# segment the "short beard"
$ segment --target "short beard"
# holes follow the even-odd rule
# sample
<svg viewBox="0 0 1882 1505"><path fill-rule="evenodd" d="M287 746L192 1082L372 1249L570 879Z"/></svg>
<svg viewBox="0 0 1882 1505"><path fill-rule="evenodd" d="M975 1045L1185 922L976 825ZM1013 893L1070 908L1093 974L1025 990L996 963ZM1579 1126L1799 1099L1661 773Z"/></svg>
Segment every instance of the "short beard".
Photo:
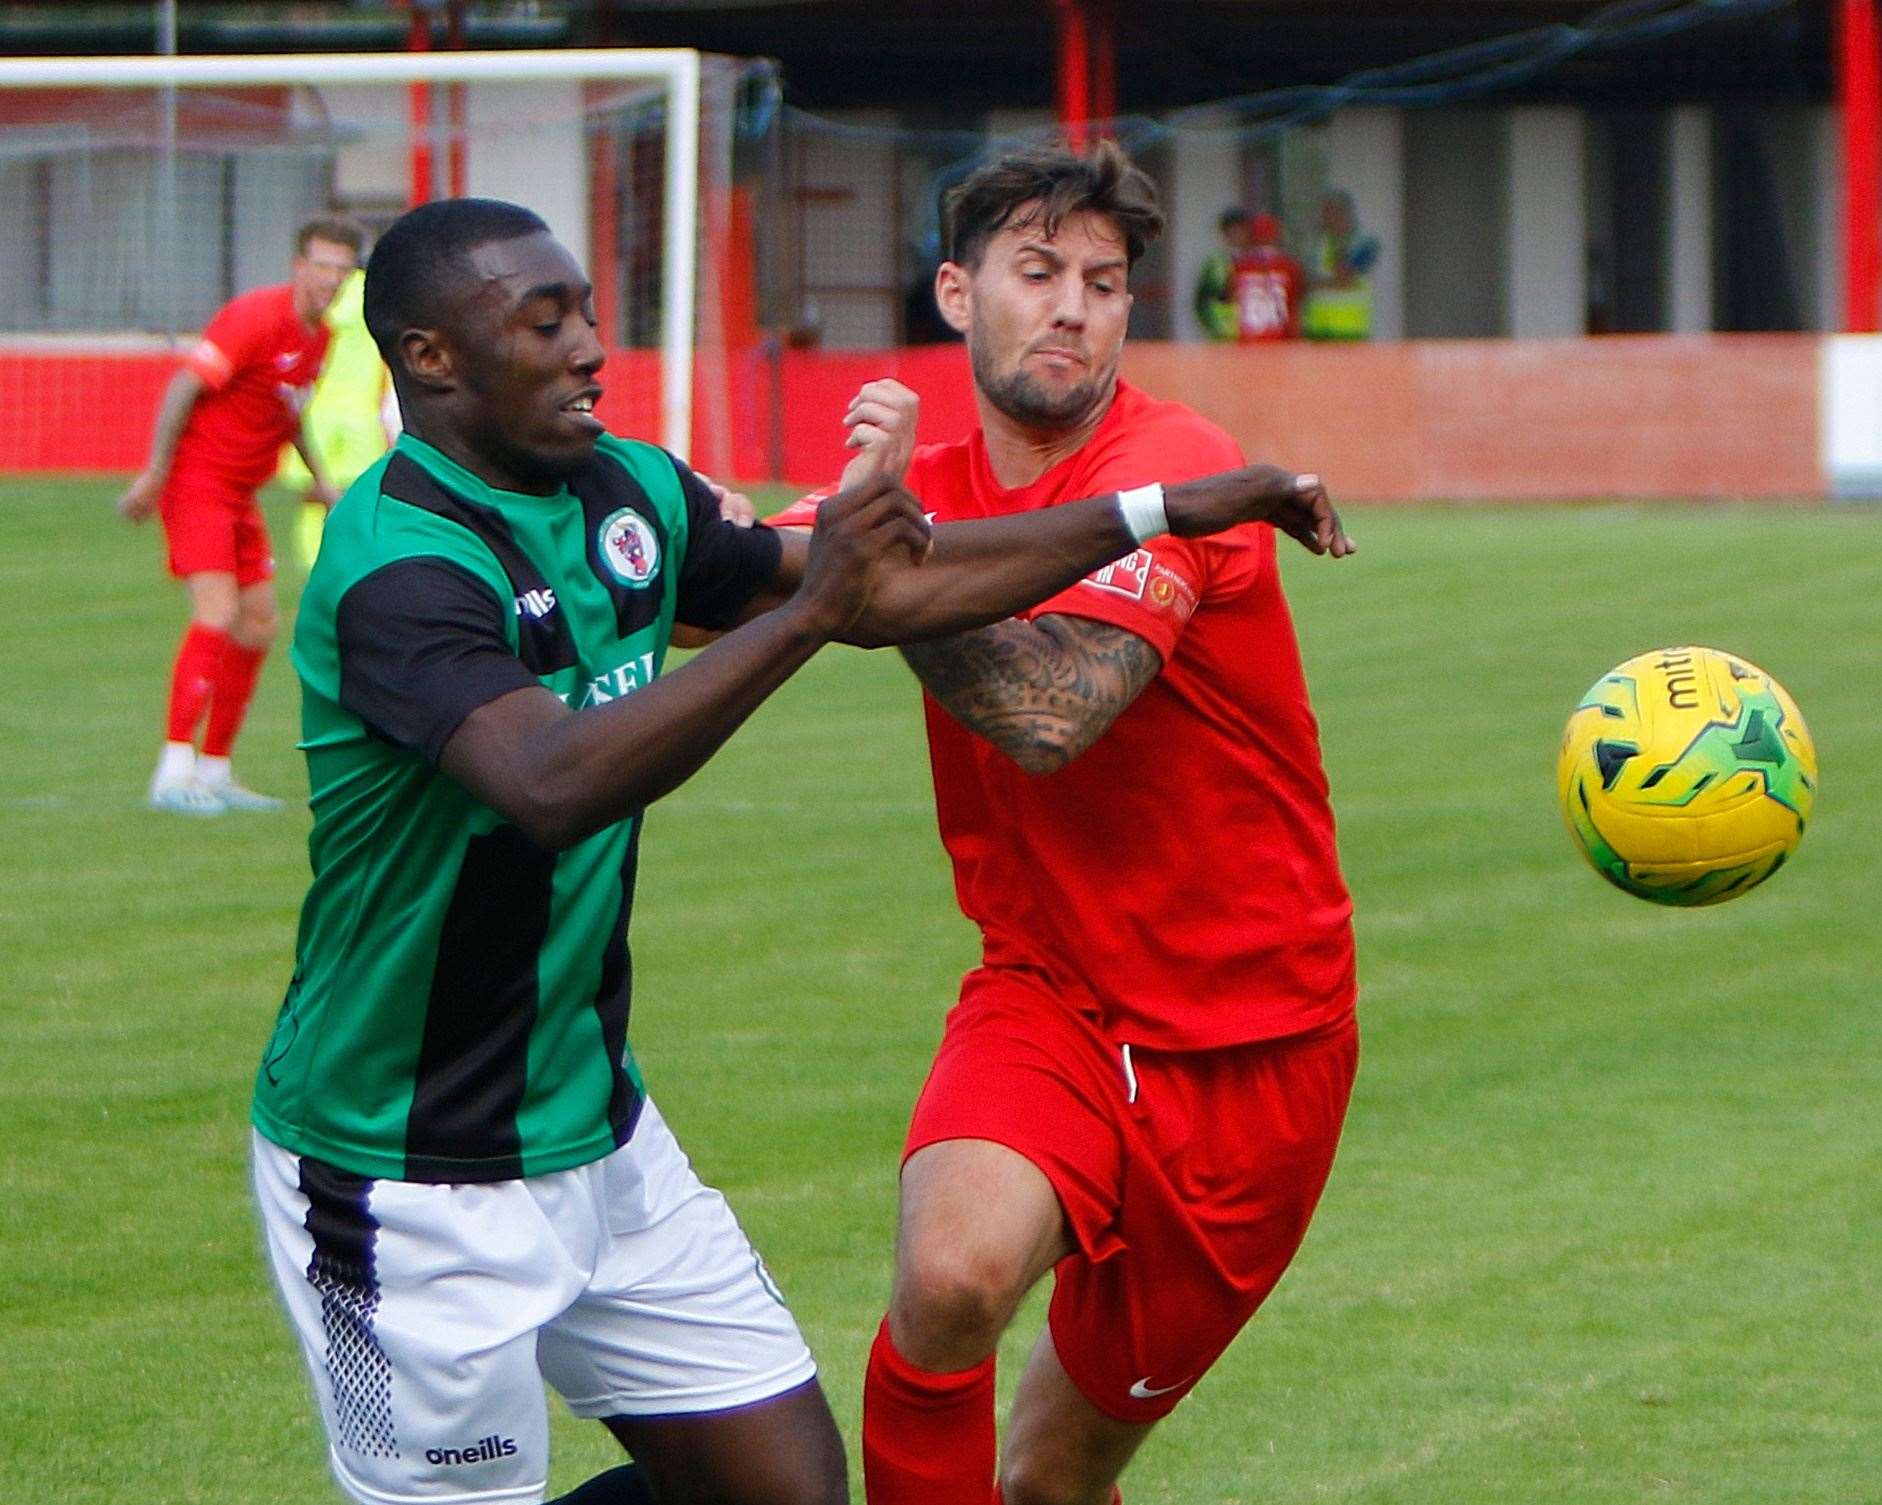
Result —
<svg viewBox="0 0 1882 1505"><path fill-rule="evenodd" d="M1075 429L1107 395L1113 372L1095 373L1084 381L1055 395L1019 366L1003 377L995 372L991 354L981 343L969 339L969 355L975 386L999 412L1025 428L1063 430Z"/></svg>

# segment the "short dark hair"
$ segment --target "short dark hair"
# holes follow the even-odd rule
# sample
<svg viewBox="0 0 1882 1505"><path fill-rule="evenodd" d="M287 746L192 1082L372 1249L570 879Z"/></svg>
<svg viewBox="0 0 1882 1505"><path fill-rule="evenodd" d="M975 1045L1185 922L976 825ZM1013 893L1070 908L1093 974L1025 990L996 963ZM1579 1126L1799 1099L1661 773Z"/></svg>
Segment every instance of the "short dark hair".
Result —
<svg viewBox="0 0 1882 1505"><path fill-rule="evenodd" d="M1219 230L1226 231L1233 227L1247 224L1250 219L1248 212L1240 207L1230 207L1221 212L1217 221Z"/></svg>
<svg viewBox="0 0 1882 1505"><path fill-rule="evenodd" d="M311 219L298 226L293 247L297 256L306 254L310 242L316 240L349 247L357 258L362 253L365 241L365 230L357 221L342 215L328 215Z"/></svg>
<svg viewBox="0 0 1882 1505"><path fill-rule="evenodd" d="M1102 141L1083 153L1061 145L1012 151L987 162L943 196L942 239L949 260L969 268L977 265L992 237L1006 226L1038 222L1049 237L1069 213L1090 212L1114 221L1125 242L1128 262L1133 265L1163 230L1164 221L1153 182L1115 142Z"/></svg>
<svg viewBox="0 0 1882 1505"><path fill-rule="evenodd" d="M386 364L397 373L396 345L403 330L434 324L441 297L468 271L468 256L483 245L549 231L541 217L523 206L494 199L465 198L434 201L414 208L392 223L378 239L367 265L363 301L365 322Z"/></svg>

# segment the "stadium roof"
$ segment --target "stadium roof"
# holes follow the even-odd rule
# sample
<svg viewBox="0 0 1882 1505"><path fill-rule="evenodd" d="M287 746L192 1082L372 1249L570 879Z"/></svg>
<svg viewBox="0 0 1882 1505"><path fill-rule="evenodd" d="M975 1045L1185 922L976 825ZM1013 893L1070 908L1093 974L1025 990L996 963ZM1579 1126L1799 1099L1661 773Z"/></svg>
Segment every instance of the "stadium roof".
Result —
<svg viewBox="0 0 1882 1505"><path fill-rule="evenodd" d="M792 98L812 108L903 103L921 113L946 104L1049 105L1053 98L1056 33L1050 0L640 0L617 0L592 12L613 39L643 44L682 44L780 59ZM1549 24L1582 20L1606 5L1558 0L1115 0L1120 109L1151 112L1299 83L1331 84L1360 69L1379 67ZM1827 21L1815 0L1800 1L1772 14L1697 27L1665 42L1581 59L1525 87L1525 97L1659 101L1744 93L1828 97Z"/></svg>
<svg viewBox="0 0 1882 1505"><path fill-rule="evenodd" d="M1051 0L530 0L471 0L460 7L468 46L679 45L780 61L790 98L813 109L873 107L936 120L990 107L1050 106L1057 41ZM1591 0L1115 0L1120 109L1154 112L1299 83L1330 84L1361 68L1380 67L1550 23L1579 21L1606 7ZM1829 91L1827 8L1816 0L1798 0L1766 15L1714 22L1662 42L1581 57L1523 86L1516 97L1650 102L1741 95L1824 99ZM181 49L190 52L394 49L405 42L409 12L393 0L266 5L180 0ZM0 53L153 51L153 4L142 3L0 6ZM420 0L437 18L441 44L446 0Z"/></svg>

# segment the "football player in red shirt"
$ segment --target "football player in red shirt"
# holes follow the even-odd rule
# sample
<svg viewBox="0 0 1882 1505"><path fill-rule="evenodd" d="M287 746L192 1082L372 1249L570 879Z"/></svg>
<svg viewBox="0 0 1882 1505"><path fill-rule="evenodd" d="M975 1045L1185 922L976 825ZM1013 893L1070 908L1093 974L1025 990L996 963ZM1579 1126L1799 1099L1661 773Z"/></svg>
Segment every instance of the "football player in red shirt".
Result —
<svg viewBox="0 0 1882 1505"><path fill-rule="evenodd" d="M275 472L283 444L292 441L308 464L315 494L331 505L334 487L302 434L301 411L319 373L330 335L322 317L344 279L356 268L364 238L357 224L323 217L299 228L289 282L244 292L220 309L167 389L157 417L149 460L118 502L119 513L136 523L157 511L166 533L169 572L188 589L191 615L173 666L165 742L148 793L154 809L213 816L229 809L274 809L281 803L243 788L231 775L230 753L277 626L272 549L255 496ZM206 719L200 757L195 746L197 727Z"/></svg>
<svg viewBox="0 0 1882 1505"><path fill-rule="evenodd" d="M991 626L901 650L923 683L939 821L963 910L983 930L983 963L967 975L906 1139L893 1295L866 1373L863 1442L870 1505L951 1505L1003 1496L1006 1505L1103 1505L1148 1430L1190 1390L1266 1297L1297 1249L1330 1169L1357 1061L1351 904L1336 861L1332 812L1296 642L1277 574L1274 529L1250 524L1211 539L1155 538L1036 608ZM1108 143L1089 153L1017 153L980 169L949 197L937 297L943 316L967 337L981 427L964 442L915 450L905 484L942 523L1014 513L1211 474L1243 463L1235 442L1199 415L1118 381L1131 267L1163 222L1149 181ZM1021 1299L1049 1269L1057 1271L1049 1321L1021 1379L996 1476L993 1353ZM907 420L905 388L868 386L845 420L879 431ZM772 522L808 522L814 497Z"/></svg>
<svg viewBox="0 0 1882 1505"><path fill-rule="evenodd" d="M1271 214L1260 214L1249 223L1250 246L1234 260L1229 289L1236 312L1238 338L1245 343L1298 338L1307 277L1303 265L1283 248L1280 219Z"/></svg>

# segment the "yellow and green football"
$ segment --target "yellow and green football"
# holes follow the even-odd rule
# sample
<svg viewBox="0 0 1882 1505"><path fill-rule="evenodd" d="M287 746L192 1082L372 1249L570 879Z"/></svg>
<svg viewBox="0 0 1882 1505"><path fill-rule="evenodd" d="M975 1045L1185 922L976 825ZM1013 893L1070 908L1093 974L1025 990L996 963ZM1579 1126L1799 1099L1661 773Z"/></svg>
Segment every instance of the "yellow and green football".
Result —
<svg viewBox="0 0 1882 1505"><path fill-rule="evenodd" d="M1558 787L1565 820L1576 843L1595 871L1626 892L1660 904L1692 907L1719 903L1745 894L1777 870L1795 852L1812 812L1819 777L1815 746L1793 699L1771 676L1738 656L1709 648L1690 646L1657 650L1629 659L1598 679L1568 721L1558 762Z"/></svg>

